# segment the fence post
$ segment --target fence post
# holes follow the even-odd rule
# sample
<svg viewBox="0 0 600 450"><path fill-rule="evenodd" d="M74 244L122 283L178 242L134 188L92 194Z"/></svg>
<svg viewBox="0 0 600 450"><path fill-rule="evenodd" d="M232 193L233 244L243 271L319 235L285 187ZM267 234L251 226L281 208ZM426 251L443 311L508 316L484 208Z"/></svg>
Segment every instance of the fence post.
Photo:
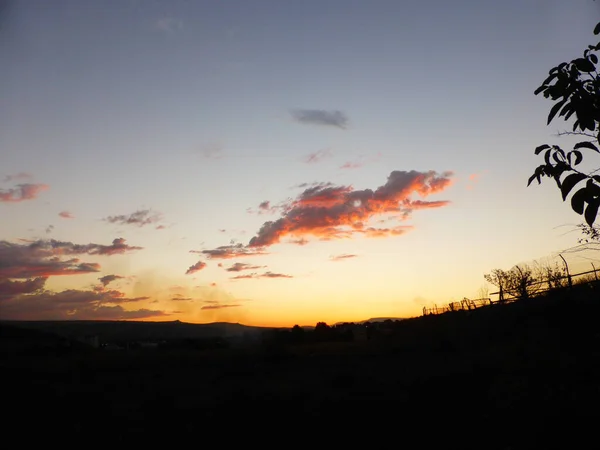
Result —
<svg viewBox="0 0 600 450"><path fill-rule="evenodd" d="M594 271L595 280L598 281L598 277L597 270L594 265L595 264L591 263L592 267L593 267Z"/></svg>
<svg viewBox="0 0 600 450"><path fill-rule="evenodd" d="M572 288L572 279L569 270L567 262L561 254L559 254L565 265L567 274L569 288Z"/></svg>

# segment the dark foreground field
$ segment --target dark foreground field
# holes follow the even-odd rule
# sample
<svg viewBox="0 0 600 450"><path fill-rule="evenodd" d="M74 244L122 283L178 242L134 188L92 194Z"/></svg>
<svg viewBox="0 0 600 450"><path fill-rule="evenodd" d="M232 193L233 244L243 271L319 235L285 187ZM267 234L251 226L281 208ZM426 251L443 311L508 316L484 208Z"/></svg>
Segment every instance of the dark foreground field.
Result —
<svg viewBox="0 0 600 450"><path fill-rule="evenodd" d="M293 346L270 342L245 348L206 351L153 349L115 351L75 349L47 354L6 351L2 356L4 438L15 436L20 444L39 443L78 446L129 443L141 446L152 444L204 446L208 445L313 446L389 446L409 448L504 449L547 448L597 448L600 413L600 329L597 325L600 295L592 290L583 298L570 296L516 303L402 321L393 334L364 342L336 342ZM16 332L4 327L3 336Z"/></svg>

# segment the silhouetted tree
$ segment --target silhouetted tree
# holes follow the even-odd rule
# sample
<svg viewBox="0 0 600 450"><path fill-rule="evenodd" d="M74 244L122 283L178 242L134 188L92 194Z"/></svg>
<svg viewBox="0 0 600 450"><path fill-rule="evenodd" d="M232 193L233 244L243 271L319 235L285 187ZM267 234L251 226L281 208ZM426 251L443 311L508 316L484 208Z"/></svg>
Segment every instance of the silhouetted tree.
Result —
<svg viewBox="0 0 600 450"><path fill-rule="evenodd" d="M484 275L485 280L499 288L499 301L505 300L505 295L507 294L513 297L517 297L521 299L528 299L534 292L540 290L535 288L539 281L534 276L532 270L526 265L517 265L506 271L499 269L495 269L489 274Z"/></svg>
<svg viewBox="0 0 600 450"><path fill-rule="evenodd" d="M506 292L506 287L508 283L508 273L501 269L493 269L490 274L485 274L484 279L491 284L499 288L499 301L504 301L504 296Z"/></svg>
<svg viewBox="0 0 600 450"><path fill-rule="evenodd" d="M549 75L535 91L535 95L542 93L546 97L556 102L549 112L547 125L557 116L568 120L575 115L572 131L558 134L567 135L583 136L588 139L575 144L572 150L566 152L559 146L546 144L538 146L535 150L536 156L544 151L544 163L538 167L528 181L528 187L534 179L541 183L541 177L552 177L561 191L563 202L576 185L581 186L571 197L571 208L579 214L583 214L587 225L592 228L600 206L600 175L596 174L600 167L587 173L575 168L583 161L582 149L600 153L597 145L600 141L600 76L597 71L598 58L596 54L600 49L600 42L596 45L590 45L583 53L583 57L577 58L568 63L564 62L549 70ZM600 34L600 22L594 28L594 35Z"/></svg>
<svg viewBox="0 0 600 450"><path fill-rule="evenodd" d="M291 332L291 341L294 343L300 343L304 342L305 338L305 330L298 325L297 324L292 327Z"/></svg>

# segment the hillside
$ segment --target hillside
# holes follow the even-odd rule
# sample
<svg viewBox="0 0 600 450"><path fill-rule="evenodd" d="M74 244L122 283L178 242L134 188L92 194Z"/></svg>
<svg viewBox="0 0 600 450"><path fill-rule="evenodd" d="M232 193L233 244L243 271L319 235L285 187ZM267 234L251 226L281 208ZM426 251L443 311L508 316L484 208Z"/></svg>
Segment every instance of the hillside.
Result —
<svg viewBox="0 0 600 450"><path fill-rule="evenodd" d="M393 322L387 333L375 334L367 341L307 341L303 344L287 344L291 331L280 330L252 348L211 350L176 349L159 351L87 352L74 354L3 358L0 367L11 390L4 403L14 417L28 417L28 422L13 422L14 429L24 431L25 423L35 423L39 431L51 436L68 421L72 438L86 439L89 435L108 442L167 443L174 439L190 439L223 425L254 429L268 425L271 429L296 433L301 425L302 437L336 436L337 443L350 439L350 434L337 433L339 425L360 434L418 442L417 448L448 448L497 450L543 448L580 448L595 436L595 414L590 413L600 401L600 336L597 325L600 303L597 288L522 301ZM138 323L99 323L92 326L114 330L122 326L129 330L146 325ZM159 329L188 328L186 323L153 324ZM98 425L109 418L113 425L98 435ZM58 404L63 412L59 417L52 414ZM230 329L222 324L211 324L219 330ZM232 327L235 332L246 330L244 326Z"/></svg>
<svg viewBox="0 0 600 450"><path fill-rule="evenodd" d="M102 343L110 343L126 341L153 341L179 339L234 338L240 338L257 334L264 330L263 328L249 326L233 323L226 323L220 322L204 324L198 324L186 323L178 321L160 322L126 321L2 321L0 324L11 325L15 327L46 332L72 339L76 339L88 336L97 336Z"/></svg>

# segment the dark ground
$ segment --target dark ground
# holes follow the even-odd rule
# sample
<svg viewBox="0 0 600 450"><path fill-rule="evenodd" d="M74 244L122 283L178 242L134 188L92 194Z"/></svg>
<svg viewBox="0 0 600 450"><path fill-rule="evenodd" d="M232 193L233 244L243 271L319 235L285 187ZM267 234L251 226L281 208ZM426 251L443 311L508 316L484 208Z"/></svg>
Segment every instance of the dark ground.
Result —
<svg viewBox="0 0 600 450"><path fill-rule="evenodd" d="M4 436L16 436L21 444L39 442L73 445L134 443L140 445L165 443L286 445L390 445L411 448L501 449L558 448L600 448L596 431L600 417L600 329L597 325L600 297L592 290L582 298L570 296L486 307L473 312L457 312L402 321L391 336L381 336L367 342L335 342L292 346L274 343L243 349L211 350L144 349L121 351L73 349L67 352L3 352L0 365L3 381ZM3 338L15 331L3 328Z"/></svg>

